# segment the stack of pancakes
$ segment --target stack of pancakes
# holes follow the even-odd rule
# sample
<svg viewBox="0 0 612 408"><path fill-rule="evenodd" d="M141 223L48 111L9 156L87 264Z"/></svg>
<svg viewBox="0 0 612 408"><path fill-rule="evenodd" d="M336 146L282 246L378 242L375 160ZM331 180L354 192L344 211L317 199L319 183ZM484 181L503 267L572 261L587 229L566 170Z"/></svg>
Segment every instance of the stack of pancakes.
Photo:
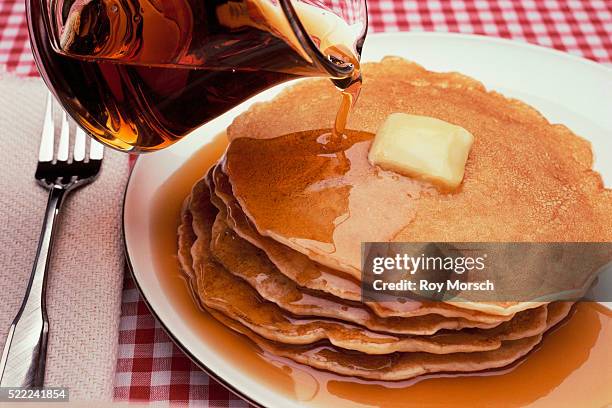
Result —
<svg viewBox="0 0 612 408"><path fill-rule="evenodd" d="M302 81L269 103L257 105L237 119L228 130L230 144L224 156L194 187L185 204L179 231L179 260L203 306L224 325L251 338L262 349L307 365L341 374L380 380L400 380L434 372L471 372L503 367L524 356L540 342L544 333L569 315L571 303L493 302L482 303L404 302L362 303L360 289L360 255L361 241L611 241L612 227L612 194L603 188L599 175L591 171L592 156L589 144L562 126L552 125L530 107L485 90L480 83L458 74L436 74L398 58L388 58L379 63L364 65L364 90L347 126L352 129L340 143L331 144L323 131L311 131L333 122L338 94L325 80ZM431 185L377 168L367 162L367 153L377 126L392 112L404 112L435 117L462 126L476 136L460 191L444 195Z"/></svg>

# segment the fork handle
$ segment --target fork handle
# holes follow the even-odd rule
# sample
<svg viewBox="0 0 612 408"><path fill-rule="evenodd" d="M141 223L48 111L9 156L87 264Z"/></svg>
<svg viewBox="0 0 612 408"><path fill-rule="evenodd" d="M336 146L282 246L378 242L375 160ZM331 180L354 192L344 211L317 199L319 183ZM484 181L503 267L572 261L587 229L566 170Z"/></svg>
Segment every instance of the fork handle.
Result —
<svg viewBox="0 0 612 408"><path fill-rule="evenodd" d="M67 190L54 186L50 191L35 261L23 302L10 328L0 362L0 387L19 387L34 388L43 387L44 381L47 342L49 325L46 310L46 302L45 297L47 272L50 261L53 241L60 209Z"/></svg>

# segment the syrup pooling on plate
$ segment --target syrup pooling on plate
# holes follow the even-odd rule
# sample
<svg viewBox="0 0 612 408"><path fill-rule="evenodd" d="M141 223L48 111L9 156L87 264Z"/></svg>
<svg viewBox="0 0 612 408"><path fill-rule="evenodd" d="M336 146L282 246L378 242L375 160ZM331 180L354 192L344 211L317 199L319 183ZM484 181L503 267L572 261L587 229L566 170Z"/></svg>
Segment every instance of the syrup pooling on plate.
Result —
<svg viewBox="0 0 612 408"><path fill-rule="evenodd" d="M330 143L330 130L316 130L296 133L272 139L258 139L240 138L231 142L224 160L224 170L229 176L236 198L247 215L255 224L260 234L271 237L291 247L296 244L311 249L328 254L335 253L335 259L350 259L360 256L360 246L354 242L389 241L411 219L415 217L416 200L423 194L435 193L435 188L428 184L376 168L367 161L367 154L373 135L365 132L345 131L345 136L337 143ZM355 271L355 276L359 278L359 271Z"/></svg>

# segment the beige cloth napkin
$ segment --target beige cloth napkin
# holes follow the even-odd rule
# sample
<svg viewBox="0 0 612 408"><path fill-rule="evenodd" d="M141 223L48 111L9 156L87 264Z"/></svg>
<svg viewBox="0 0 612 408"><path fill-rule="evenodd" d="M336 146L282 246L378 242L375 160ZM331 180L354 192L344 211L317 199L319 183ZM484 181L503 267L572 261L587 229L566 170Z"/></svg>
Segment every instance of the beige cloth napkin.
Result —
<svg viewBox="0 0 612 408"><path fill-rule="evenodd" d="M106 149L100 178L92 184L69 195L64 203L47 283L47 305L50 327L45 385L69 387L71 400L112 400L116 359L124 262L122 249L120 218L123 193L128 175L128 155ZM0 73L0 175L2 179L0 195L0 345L4 345L7 332L23 298L35 255L48 192L35 183L34 176L47 92L40 79L19 79Z"/></svg>

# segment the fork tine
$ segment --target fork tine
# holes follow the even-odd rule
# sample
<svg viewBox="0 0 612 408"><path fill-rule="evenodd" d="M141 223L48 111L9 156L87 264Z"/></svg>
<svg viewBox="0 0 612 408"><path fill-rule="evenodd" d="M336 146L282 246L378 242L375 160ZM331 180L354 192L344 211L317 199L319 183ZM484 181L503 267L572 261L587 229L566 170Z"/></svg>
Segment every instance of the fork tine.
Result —
<svg viewBox="0 0 612 408"><path fill-rule="evenodd" d="M53 95L49 92L47 96L46 110L41 137L41 141L39 151L39 161L44 162L50 162L53 160L54 144L54 130L53 107Z"/></svg>
<svg viewBox="0 0 612 408"><path fill-rule="evenodd" d="M86 147L86 135L84 131L76 124L75 145L74 143L73 160L76 161L83 161L85 157Z"/></svg>
<svg viewBox="0 0 612 408"><path fill-rule="evenodd" d="M69 125L66 112L62 110L62 115L60 135L57 158L58 161L67 161L69 153L69 138L70 140L69 133L70 135L69 129Z"/></svg>
<svg viewBox="0 0 612 408"><path fill-rule="evenodd" d="M90 154L89 156L90 160L102 160L103 156L104 148L102 144L93 139L91 139L90 150Z"/></svg>

